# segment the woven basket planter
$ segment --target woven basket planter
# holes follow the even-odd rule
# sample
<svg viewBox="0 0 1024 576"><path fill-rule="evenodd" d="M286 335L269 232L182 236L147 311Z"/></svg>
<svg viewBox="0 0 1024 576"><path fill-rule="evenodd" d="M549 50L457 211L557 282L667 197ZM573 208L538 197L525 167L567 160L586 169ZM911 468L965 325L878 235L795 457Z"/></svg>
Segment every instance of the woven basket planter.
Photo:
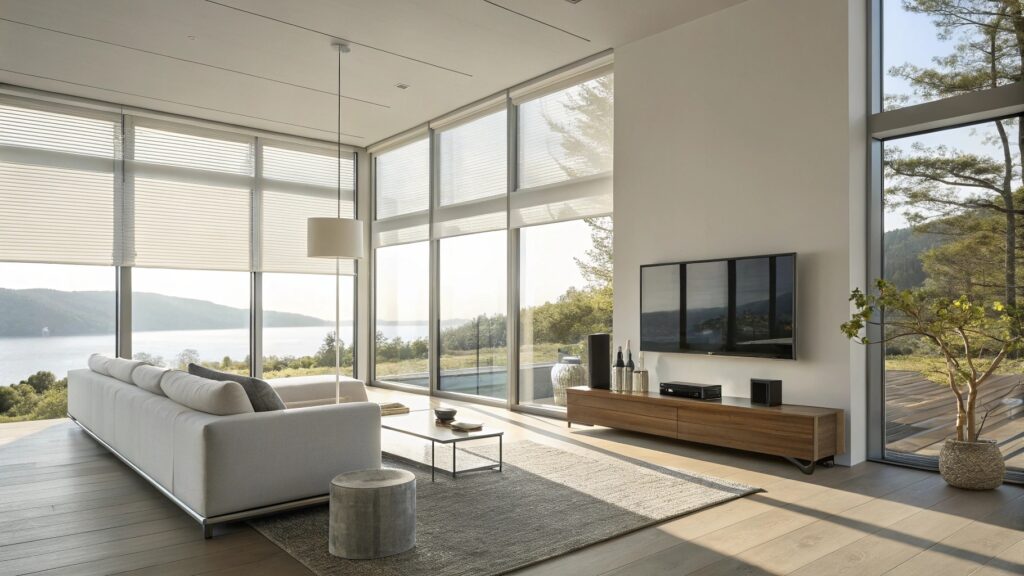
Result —
<svg viewBox="0 0 1024 576"><path fill-rule="evenodd" d="M987 490L996 488L1002 484L1005 468L1003 457L995 443L991 441L968 442L948 439L941 450L939 458L939 469L942 476L949 485L959 488L974 490Z"/></svg>

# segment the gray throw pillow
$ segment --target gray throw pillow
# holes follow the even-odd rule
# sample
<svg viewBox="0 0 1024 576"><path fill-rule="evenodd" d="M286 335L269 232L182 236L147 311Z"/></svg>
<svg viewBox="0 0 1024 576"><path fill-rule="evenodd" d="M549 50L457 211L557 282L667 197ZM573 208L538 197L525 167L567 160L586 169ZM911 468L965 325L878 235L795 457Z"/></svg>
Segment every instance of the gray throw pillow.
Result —
<svg viewBox="0 0 1024 576"><path fill-rule="evenodd" d="M187 366L189 374L217 381L231 381L239 383L244 390L255 412L282 410L286 409L286 406L277 393L266 381L250 377L216 370L192 363Z"/></svg>

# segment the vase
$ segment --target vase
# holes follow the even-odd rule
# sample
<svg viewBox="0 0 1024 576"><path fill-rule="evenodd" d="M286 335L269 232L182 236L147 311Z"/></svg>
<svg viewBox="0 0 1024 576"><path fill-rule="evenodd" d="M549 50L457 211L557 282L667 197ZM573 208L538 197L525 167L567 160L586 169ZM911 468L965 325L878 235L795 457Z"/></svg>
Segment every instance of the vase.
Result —
<svg viewBox="0 0 1024 576"><path fill-rule="evenodd" d="M575 356L565 356L551 368L551 378L554 400L554 404L560 406L566 406L566 391L567 387L582 386L585 382L585 370L581 363L580 358Z"/></svg>
<svg viewBox="0 0 1024 576"><path fill-rule="evenodd" d="M984 441L970 442L947 439L941 450L939 457L939 470L944 480L950 485L958 488L974 490L987 490L1001 486L1005 472L1004 459L996 443L992 441Z"/></svg>

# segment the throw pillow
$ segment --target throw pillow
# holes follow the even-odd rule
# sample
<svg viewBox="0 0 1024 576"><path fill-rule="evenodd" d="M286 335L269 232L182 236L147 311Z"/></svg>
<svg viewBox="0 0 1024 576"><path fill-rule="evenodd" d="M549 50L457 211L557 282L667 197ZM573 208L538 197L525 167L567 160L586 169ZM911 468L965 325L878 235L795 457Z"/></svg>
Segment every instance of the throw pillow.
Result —
<svg viewBox="0 0 1024 576"><path fill-rule="evenodd" d="M166 373L161 380L160 387L166 396L177 403L197 411L223 416L236 414L253 413L254 411L241 385L236 382L226 381L214 381L189 374L183 371L173 370Z"/></svg>
<svg viewBox="0 0 1024 576"><path fill-rule="evenodd" d="M134 384L132 377L132 371L145 363L137 360L131 360L119 358L111 358L106 366L110 376L119 380L130 384Z"/></svg>
<svg viewBox="0 0 1024 576"><path fill-rule="evenodd" d="M132 373L132 380L136 386L152 393L164 396L166 395L161 388L160 383L162 378L169 370L169 368L144 364L137 367Z"/></svg>
<svg viewBox="0 0 1024 576"><path fill-rule="evenodd" d="M94 352L88 359L88 367L94 372L106 376L111 376L108 367L111 358Z"/></svg>
<svg viewBox="0 0 1024 576"><path fill-rule="evenodd" d="M271 385L263 380L246 376L216 370L192 363L187 367L190 374L218 381L231 381L236 382L242 386L255 412L282 410L286 409L286 405Z"/></svg>

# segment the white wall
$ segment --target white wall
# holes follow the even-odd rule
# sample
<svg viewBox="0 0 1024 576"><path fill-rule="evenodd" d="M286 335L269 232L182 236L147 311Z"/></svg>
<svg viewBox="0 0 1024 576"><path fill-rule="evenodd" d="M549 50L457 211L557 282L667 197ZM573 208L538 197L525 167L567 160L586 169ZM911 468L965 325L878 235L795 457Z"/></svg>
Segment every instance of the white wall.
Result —
<svg viewBox="0 0 1024 576"><path fill-rule="evenodd" d="M615 337L617 345L639 337L639 265L649 263L796 251L798 255L798 361L646 353L653 381L674 380L721 384L725 395L748 396L750 377L781 378L785 402L846 408L848 448L843 464L865 459L864 351L849 343L838 329L849 313L847 296L851 287L865 284L865 9L863 0L751 0L701 19L615 49Z"/></svg>

